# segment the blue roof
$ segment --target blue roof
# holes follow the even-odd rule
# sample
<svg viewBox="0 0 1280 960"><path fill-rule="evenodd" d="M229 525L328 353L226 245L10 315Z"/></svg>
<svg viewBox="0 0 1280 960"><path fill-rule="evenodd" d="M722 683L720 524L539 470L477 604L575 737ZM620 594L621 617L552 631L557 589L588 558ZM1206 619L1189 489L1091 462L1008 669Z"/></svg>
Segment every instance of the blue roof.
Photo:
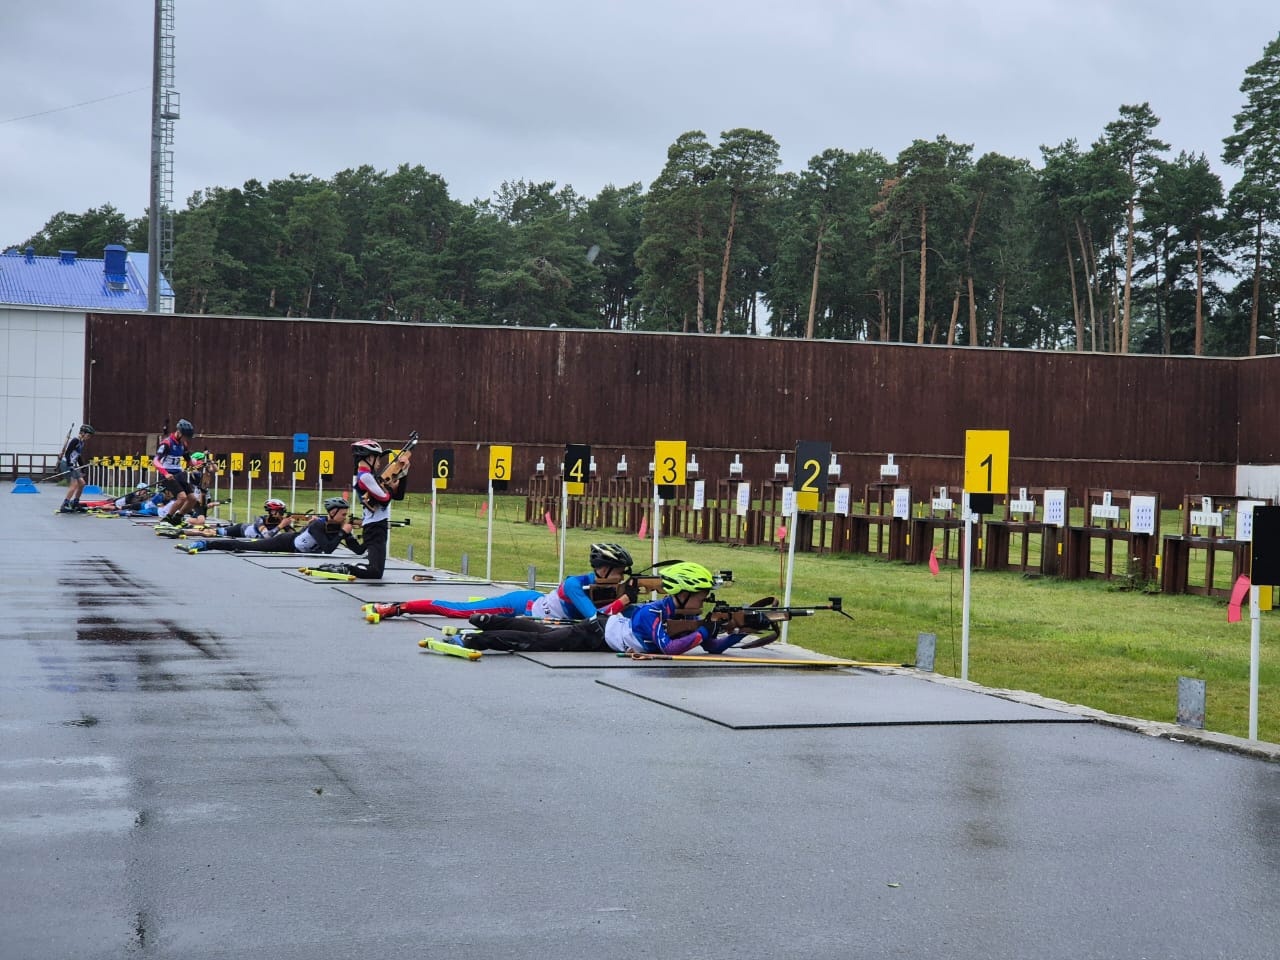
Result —
<svg viewBox="0 0 1280 960"><path fill-rule="evenodd" d="M85 309L143 311L147 309L148 254L128 253L121 284L111 285L105 271L105 260L76 257L30 256L15 250L7 250L0 257L0 304L80 308ZM169 283L161 276L161 296L174 296Z"/></svg>

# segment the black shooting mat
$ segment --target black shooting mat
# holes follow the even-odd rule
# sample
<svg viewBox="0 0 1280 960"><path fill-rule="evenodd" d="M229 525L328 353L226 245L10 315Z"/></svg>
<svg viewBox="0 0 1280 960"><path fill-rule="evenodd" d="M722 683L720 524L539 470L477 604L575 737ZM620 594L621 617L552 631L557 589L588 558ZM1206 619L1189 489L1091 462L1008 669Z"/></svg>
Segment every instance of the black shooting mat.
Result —
<svg viewBox="0 0 1280 960"><path fill-rule="evenodd" d="M679 660L633 658L612 651L598 652L519 652L522 658L552 669L582 669L655 668L705 670L720 668L739 670L753 668L776 669L786 667L801 669L831 669L850 665L819 657L806 651L793 648L774 649L770 647L761 647L735 654L731 651L725 654L722 660L702 659L695 655ZM776 660L780 663L756 663L755 660ZM741 659L738 663L728 662L730 658ZM789 662L804 659L803 664Z"/></svg>
<svg viewBox="0 0 1280 960"><path fill-rule="evenodd" d="M305 565L318 566L323 563L335 563L339 562L362 563L366 558L343 549L330 554L300 553L296 552L228 551L233 555L257 566L272 569L294 568ZM421 573L425 569L420 566L403 561L388 560L383 569L390 571Z"/></svg>
<svg viewBox="0 0 1280 960"><path fill-rule="evenodd" d="M828 673L777 672L699 671L668 670L661 674L635 673L596 683L734 729L859 726L1024 723L1088 723L1090 719L901 675L877 674L853 670Z"/></svg>

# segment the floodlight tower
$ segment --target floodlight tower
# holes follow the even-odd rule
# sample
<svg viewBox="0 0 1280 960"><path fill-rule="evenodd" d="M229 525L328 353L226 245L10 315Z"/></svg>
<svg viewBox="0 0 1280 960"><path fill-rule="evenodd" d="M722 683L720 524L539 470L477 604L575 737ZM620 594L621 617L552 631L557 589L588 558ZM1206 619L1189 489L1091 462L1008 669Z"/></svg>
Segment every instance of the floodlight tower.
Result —
<svg viewBox="0 0 1280 960"><path fill-rule="evenodd" d="M153 66L151 173L148 248L148 309L154 313L162 310L159 279L162 272L172 278L173 243L173 160L174 122L180 117L180 98L174 86L174 0L155 0Z"/></svg>

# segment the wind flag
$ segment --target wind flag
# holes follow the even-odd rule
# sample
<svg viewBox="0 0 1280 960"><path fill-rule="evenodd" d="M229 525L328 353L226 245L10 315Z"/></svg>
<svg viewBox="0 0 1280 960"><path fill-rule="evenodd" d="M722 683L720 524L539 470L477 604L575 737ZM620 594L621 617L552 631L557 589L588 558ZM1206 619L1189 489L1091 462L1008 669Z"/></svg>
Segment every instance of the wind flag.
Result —
<svg viewBox="0 0 1280 960"><path fill-rule="evenodd" d="M546 511L544 515L545 522L548 529L554 537L557 533L557 525L553 522L550 511Z"/></svg>
<svg viewBox="0 0 1280 960"><path fill-rule="evenodd" d="M936 551L936 546L931 548L928 562L930 573L935 577L939 575L940 569Z"/></svg>
<svg viewBox="0 0 1280 960"><path fill-rule="evenodd" d="M1242 617L1242 604L1251 587L1251 582L1248 576L1241 575L1234 584L1228 606L1227 623L1234 623L1240 621Z"/></svg>
<svg viewBox="0 0 1280 960"><path fill-rule="evenodd" d="M648 527L647 526L647 515L642 515L641 521L638 534L639 539L646 539Z"/></svg>

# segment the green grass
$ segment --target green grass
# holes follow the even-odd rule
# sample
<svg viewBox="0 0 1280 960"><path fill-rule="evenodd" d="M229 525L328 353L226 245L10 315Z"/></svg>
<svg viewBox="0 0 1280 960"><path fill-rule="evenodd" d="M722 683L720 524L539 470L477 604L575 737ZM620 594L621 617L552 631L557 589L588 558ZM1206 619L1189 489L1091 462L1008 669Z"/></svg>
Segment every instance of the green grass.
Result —
<svg viewBox="0 0 1280 960"><path fill-rule="evenodd" d="M1019 689L1128 716L1164 721L1175 720L1178 675L1206 680L1206 728L1244 737L1248 735L1249 620L1227 624L1225 601L1190 595L1170 596L1123 589L1100 580L1073 581L976 570L972 588L969 679L988 686ZM946 566L935 579L924 566L909 566L861 555L798 554L795 559L792 604L825 603L830 596L841 596L854 623L831 612L794 620L789 626L790 641L830 655L875 661L912 662L920 632L937 634L936 670L941 674L960 675L962 581L958 570ZM786 554L769 547L733 547L662 537L661 557L694 560L713 569L733 569L735 582L717 592L723 600L746 603L768 595L782 596ZM540 582L556 579L558 541L542 522L526 523L524 497L496 497L492 538L494 578L524 583L533 564ZM487 520L484 495L443 494L438 497L435 563L443 569L459 570L466 554L471 575L485 575ZM1263 613L1258 735L1264 740L1280 741L1280 641L1276 640L1277 615ZM415 561L428 562L431 543L430 495L410 495L392 514L413 519L410 527L391 530L392 555L402 557L412 543ZM631 549L641 567L649 562L651 542L619 530L568 530L566 572L584 572L588 543L603 539L620 541ZM314 490L297 495L300 510L314 505ZM237 492L238 518L243 519L243 495Z"/></svg>

